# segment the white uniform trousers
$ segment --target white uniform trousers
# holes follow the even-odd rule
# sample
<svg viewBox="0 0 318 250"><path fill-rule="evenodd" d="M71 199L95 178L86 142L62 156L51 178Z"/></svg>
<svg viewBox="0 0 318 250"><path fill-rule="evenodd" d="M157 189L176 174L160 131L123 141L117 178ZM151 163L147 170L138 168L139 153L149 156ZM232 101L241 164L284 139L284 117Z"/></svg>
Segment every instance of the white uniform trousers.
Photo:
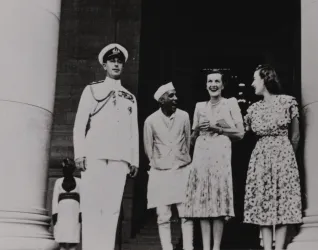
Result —
<svg viewBox="0 0 318 250"><path fill-rule="evenodd" d="M160 239L161 244L163 250L173 250L173 247L171 239L171 224L170 220L172 215L171 209L171 205L162 205L164 206L159 206L156 208L158 219L157 217L158 228ZM193 250L193 221L185 218L181 218L181 224L183 243L183 249L186 250ZM176 204L179 216L179 217L183 217L184 212L184 205L183 203L180 203Z"/></svg>
<svg viewBox="0 0 318 250"><path fill-rule="evenodd" d="M114 250L115 246L116 234L122 199L127 174L129 170L126 162L121 161L105 160L91 159L87 158L87 170L82 173L81 198L82 220L82 244L83 250Z"/></svg>

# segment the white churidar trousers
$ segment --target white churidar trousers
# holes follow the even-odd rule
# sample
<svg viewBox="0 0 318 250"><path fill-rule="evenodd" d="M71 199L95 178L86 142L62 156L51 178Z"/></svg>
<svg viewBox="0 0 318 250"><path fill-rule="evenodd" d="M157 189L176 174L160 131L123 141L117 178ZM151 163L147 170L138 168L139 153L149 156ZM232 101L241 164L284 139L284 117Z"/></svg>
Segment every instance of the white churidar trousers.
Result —
<svg viewBox="0 0 318 250"><path fill-rule="evenodd" d="M165 205L161 206L158 206L156 210L157 211L158 219L157 217L158 228L160 239L161 244L163 250L173 250L173 247L171 239L171 224L170 220L172 215L171 209L171 205ZM185 218L181 218L181 224L183 243L183 249L186 250L193 250L193 221ZM179 215L179 217L183 217L183 213L184 205L185 204L180 203L176 204Z"/></svg>

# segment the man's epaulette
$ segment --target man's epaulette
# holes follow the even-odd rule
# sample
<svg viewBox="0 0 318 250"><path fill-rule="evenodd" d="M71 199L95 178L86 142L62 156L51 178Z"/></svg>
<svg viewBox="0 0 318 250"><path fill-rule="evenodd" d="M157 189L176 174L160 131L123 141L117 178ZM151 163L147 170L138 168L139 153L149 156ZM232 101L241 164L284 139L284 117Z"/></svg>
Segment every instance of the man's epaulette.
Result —
<svg viewBox="0 0 318 250"><path fill-rule="evenodd" d="M123 97L129 100L134 103L135 102L134 99L133 95L130 94L124 91L118 91L118 96Z"/></svg>
<svg viewBox="0 0 318 250"><path fill-rule="evenodd" d="M101 81L95 81L90 83L89 85L92 85L104 82L104 80L99 80Z"/></svg>

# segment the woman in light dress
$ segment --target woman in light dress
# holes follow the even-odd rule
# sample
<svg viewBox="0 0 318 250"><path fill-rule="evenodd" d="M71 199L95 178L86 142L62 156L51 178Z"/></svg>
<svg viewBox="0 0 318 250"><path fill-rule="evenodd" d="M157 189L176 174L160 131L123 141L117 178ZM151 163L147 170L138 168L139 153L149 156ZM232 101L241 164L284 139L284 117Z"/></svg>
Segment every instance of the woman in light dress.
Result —
<svg viewBox="0 0 318 250"><path fill-rule="evenodd" d="M223 74L217 70L212 70L207 76L206 88L210 96L210 100L197 103L194 114L192 140L195 141L195 147L189 175L186 193L185 212L185 217L192 218L199 218L200 220L204 250L211 250L211 223L212 221L213 241L213 250L220 250L222 236L225 219L230 217L234 217L233 196L232 176L231 165L231 139L241 139L244 135L243 121L240 109L237 100L234 98L227 99L222 97L222 91L224 87Z"/></svg>

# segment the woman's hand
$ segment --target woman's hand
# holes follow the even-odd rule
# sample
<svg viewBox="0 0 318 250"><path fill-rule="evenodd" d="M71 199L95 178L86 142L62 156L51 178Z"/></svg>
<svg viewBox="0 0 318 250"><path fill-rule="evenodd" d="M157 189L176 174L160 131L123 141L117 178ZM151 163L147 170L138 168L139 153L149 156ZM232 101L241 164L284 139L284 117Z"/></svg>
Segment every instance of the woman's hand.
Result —
<svg viewBox="0 0 318 250"><path fill-rule="evenodd" d="M216 125L210 125L210 131L211 131L218 134L223 134L223 128Z"/></svg>
<svg viewBox="0 0 318 250"><path fill-rule="evenodd" d="M210 127L210 125L209 121L204 121L200 123L199 123L198 127L197 127L199 131L208 131Z"/></svg>
<svg viewBox="0 0 318 250"><path fill-rule="evenodd" d="M196 130L199 131L208 131L220 134L224 133L223 132L223 131L222 127L220 127L216 125L211 125L209 121L205 121L201 123L197 126Z"/></svg>

